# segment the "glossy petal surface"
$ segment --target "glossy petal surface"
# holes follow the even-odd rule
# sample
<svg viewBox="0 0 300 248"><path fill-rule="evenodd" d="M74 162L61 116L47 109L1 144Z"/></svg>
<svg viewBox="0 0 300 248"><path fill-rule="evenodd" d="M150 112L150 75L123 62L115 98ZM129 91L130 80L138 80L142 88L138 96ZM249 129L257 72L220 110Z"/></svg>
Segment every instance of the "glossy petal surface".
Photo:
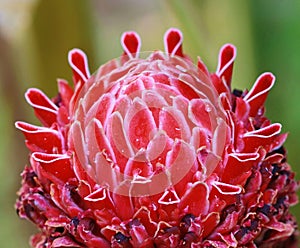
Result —
<svg viewBox="0 0 300 248"><path fill-rule="evenodd" d="M264 105L268 94L274 84L275 78L271 73L265 73L258 77L251 90L231 91L232 73L237 48L228 43L221 48L216 73L209 73L201 58L195 66L183 50L183 35L180 30L171 27L164 36L165 51L155 51L145 58L140 58L141 40L138 34L132 31L123 33L121 43L124 51L119 60L112 60L103 65L94 73L90 74L86 55L79 49L70 50L68 58L73 74L74 88L64 80L58 79L59 95L52 100L38 89L29 89L25 96L43 126L37 126L19 121L15 126L23 132L30 155L30 166L26 166L22 174L22 184L16 206L19 216L33 222L40 232L32 237L30 242L33 247L216 247L296 247L297 224L289 209L297 203L296 191L299 185L296 181L288 163L283 145L287 135L281 133L282 125L266 119Z"/></svg>

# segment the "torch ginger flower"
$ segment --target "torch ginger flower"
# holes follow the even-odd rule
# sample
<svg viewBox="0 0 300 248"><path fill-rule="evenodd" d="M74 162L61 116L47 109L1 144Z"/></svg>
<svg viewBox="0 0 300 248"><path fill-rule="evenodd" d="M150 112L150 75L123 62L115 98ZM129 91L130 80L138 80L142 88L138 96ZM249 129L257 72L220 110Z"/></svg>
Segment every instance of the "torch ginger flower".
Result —
<svg viewBox="0 0 300 248"><path fill-rule="evenodd" d="M155 51L145 58L141 58L140 48L141 44L140 37L134 32L125 32L121 39L124 52L119 60L112 60L99 68L94 74L90 75L86 55L79 49L70 50L68 60L73 71L74 91L65 80L58 79L59 95L51 100L39 89L29 89L26 93L26 100L30 104L43 127L18 121L15 126L23 132L30 155L30 166L26 167L22 174L23 179L16 207L19 217L31 220L41 231L31 238L31 246L36 247L290 247L296 244L296 223L288 208L297 203L296 190L298 186L286 160L286 152L283 145L287 135L281 133L281 124L271 122L264 115L264 102L276 78L270 73L264 73L256 81L250 91L231 90L231 79L236 50L233 45L227 44L221 48L216 72L211 74L199 57L197 67L182 51L182 33L173 27L167 31L164 38L165 52Z"/></svg>

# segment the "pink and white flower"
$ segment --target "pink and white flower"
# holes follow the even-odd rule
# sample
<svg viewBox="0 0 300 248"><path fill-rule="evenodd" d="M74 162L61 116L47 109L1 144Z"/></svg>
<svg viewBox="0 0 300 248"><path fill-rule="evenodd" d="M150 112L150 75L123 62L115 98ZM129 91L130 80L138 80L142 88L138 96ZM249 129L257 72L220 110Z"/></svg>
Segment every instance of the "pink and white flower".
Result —
<svg viewBox="0 0 300 248"><path fill-rule="evenodd" d="M123 33L121 41L124 51L119 60L112 60L100 67L94 74L90 75L86 55L79 49L70 50L68 59L73 72L74 89L63 79L58 80L59 95L51 100L39 89L29 89L26 93L26 100L32 107L42 126L37 126L20 121L16 122L16 127L24 133L30 154L30 165L22 173L23 179L16 207L19 217L31 220L41 231L31 238L31 246L36 247L296 247L296 223L288 208L297 203L296 190L298 186L286 160L286 152L283 145L287 135L281 133L281 124L272 122L265 117L264 103L276 78L270 73L265 73L258 77L250 91L231 90L231 79L236 50L232 44L224 45L220 50L218 67L215 73L210 73L200 58L195 66L182 49L182 32L173 28L167 31L164 38L165 52L155 51L145 58L140 58L141 39L135 32Z"/></svg>

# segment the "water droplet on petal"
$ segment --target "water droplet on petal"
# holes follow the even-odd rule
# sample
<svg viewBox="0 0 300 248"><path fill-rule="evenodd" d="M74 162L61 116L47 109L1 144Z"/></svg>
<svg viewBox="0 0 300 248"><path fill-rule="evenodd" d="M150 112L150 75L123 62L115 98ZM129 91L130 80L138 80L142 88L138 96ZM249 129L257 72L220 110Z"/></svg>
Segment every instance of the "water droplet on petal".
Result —
<svg viewBox="0 0 300 248"><path fill-rule="evenodd" d="M212 110L210 105L209 104L205 104L205 111L207 112L211 112Z"/></svg>

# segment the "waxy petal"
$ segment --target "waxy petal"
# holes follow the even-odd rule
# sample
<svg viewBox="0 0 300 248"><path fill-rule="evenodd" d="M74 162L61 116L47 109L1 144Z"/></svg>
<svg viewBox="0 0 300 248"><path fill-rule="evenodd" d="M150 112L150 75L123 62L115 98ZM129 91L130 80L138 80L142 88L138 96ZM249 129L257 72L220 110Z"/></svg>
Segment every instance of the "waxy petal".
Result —
<svg viewBox="0 0 300 248"><path fill-rule="evenodd" d="M114 112L110 117L108 121L108 125L107 136L112 146L117 160L118 160L121 171L123 172L124 169L128 159L134 156L134 152L130 142L124 128L123 121L122 117L121 117L120 113L116 112Z"/></svg>
<svg viewBox="0 0 300 248"><path fill-rule="evenodd" d="M158 131L153 138L148 144L146 151L147 155L146 155L149 160L154 166L156 163L165 164L165 158L167 153L171 148L173 143L172 139L168 138L165 132L163 131Z"/></svg>
<svg viewBox="0 0 300 248"><path fill-rule="evenodd" d="M246 145L244 149L246 153L247 152L251 152L258 148L262 146L266 149L273 148L278 148L279 144L279 143L276 139L281 131L281 124L277 123L275 123L260 129L248 132L243 135L243 139Z"/></svg>
<svg viewBox="0 0 300 248"><path fill-rule="evenodd" d="M250 116L255 116L263 105L267 97L268 93L273 86L275 81L275 77L273 74L269 73L264 73L257 79L252 88L244 98L245 102L246 100L250 106Z"/></svg>
<svg viewBox="0 0 300 248"><path fill-rule="evenodd" d="M245 119L249 116L250 108L251 108L249 104L244 100L246 99L240 98L236 98L236 106L235 113L238 120L247 120Z"/></svg>
<svg viewBox="0 0 300 248"><path fill-rule="evenodd" d="M42 127L16 121L16 127L24 133L30 153L30 166L26 166L22 174L22 186L18 193L16 208L18 215L33 222L41 231L31 239L31 246L38 247L180 247L296 247L296 223L288 208L297 203L296 191L299 185L287 161L287 152L283 145L288 134L280 134L281 124L273 124L265 115L265 100L276 79L271 73L264 73L259 77L250 91L230 90L236 50L232 44L226 44L220 49L217 71L211 74L199 56L196 66L182 51L183 36L180 30L172 28L165 33L164 40L165 52L155 50L147 57L140 57L141 40L138 34L132 31L122 34L121 41L124 52L119 59L111 60L90 76L87 57L80 49L74 49L69 52L68 58L73 73L74 91L63 78L58 80L59 94L51 100L41 90L29 89L26 94L27 100L42 123Z"/></svg>
<svg viewBox="0 0 300 248"><path fill-rule="evenodd" d="M186 141L186 142L190 140L191 135L191 131L184 117L181 112L176 109L172 107L166 107L168 108L164 108L160 111L159 120L159 128L160 130L164 130L170 138L175 139L177 138Z"/></svg>
<svg viewBox="0 0 300 248"><path fill-rule="evenodd" d="M83 211L73 200L71 191L72 187L70 185L66 184L63 186L55 184L51 184L50 187L50 191L51 199L59 208L64 210L68 215L68 216L72 218L76 217L82 213Z"/></svg>
<svg viewBox="0 0 300 248"><path fill-rule="evenodd" d="M68 60L71 67L73 71L73 79L75 84L77 84L79 82L83 83L87 82L87 81L90 76L90 74L88 64L88 60L86 55L82 50L75 48L76 49L72 49L68 54Z"/></svg>
<svg viewBox="0 0 300 248"><path fill-rule="evenodd" d="M140 50L141 46L141 40L139 36L136 32L130 31L131 32L126 32L122 34L121 40L121 44L123 48L124 52L130 59L137 58L139 55Z"/></svg>
<svg viewBox="0 0 300 248"><path fill-rule="evenodd" d="M90 107L85 115L85 121L86 125L91 119L95 118L99 120L104 128L106 127L108 118L111 114L115 105L115 97L111 94L107 93L109 94L104 94Z"/></svg>
<svg viewBox="0 0 300 248"><path fill-rule="evenodd" d="M220 221L220 217L219 213L215 212L212 212L208 214L202 221L204 228L203 232L203 236L204 238L208 236L216 227Z"/></svg>
<svg viewBox="0 0 300 248"><path fill-rule="evenodd" d="M224 80L228 86L229 87L230 87L232 75L233 68L233 64L236 56L236 49L233 45L229 44L225 44L221 49L219 55L219 62L218 67L216 73L221 80L224 79Z"/></svg>
<svg viewBox="0 0 300 248"><path fill-rule="evenodd" d="M260 154L257 152L253 153L232 153L228 155L228 160L225 168L223 168L224 171L222 177L222 181L224 182L233 184L238 185L244 185L244 184L247 179L252 173L251 169L255 167L260 161Z"/></svg>
<svg viewBox="0 0 300 248"><path fill-rule="evenodd" d="M209 76L210 74L208 70L208 69L204 63L201 59L202 58L198 57L198 61L197 66L199 70L203 72L206 76Z"/></svg>
<svg viewBox="0 0 300 248"><path fill-rule="evenodd" d="M195 172L196 168L196 155L194 149L188 144L180 140L176 140L171 151L167 153L166 160L166 168L170 174L170 179L180 197L182 196L185 190L185 186L187 185L187 182L191 180L191 178Z"/></svg>
<svg viewBox="0 0 300 248"><path fill-rule="evenodd" d="M171 190L166 190L160 198L159 197L158 203L165 205L176 204L177 204L181 201L176 192L174 189L169 189Z"/></svg>
<svg viewBox="0 0 300 248"><path fill-rule="evenodd" d="M242 187L234 185L221 182L218 182L216 181L212 184L219 192L220 193L224 195L236 195L242 192Z"/></svg>
<svg viewBox="0 0 300 248"><path fill-rule="evenodd" d="M213 153L217 156L222 156L223 153L227 142L228 136L228 127L224 120L220 118L219 117L217 121L218 123L218 124L214 132L212 139L212 149Z"/></svg>
<svg viewBox="0 0 300 248"><path fill-rule="evenodd" d="M210 102L200 99L194 99L190 101L189 110L189 116L192 121L199 127L205 128L209 130L214 130L216 124L216 120L212 114L210 113L213 111L213 107L214 108Z"/></svg>
<svg viewBox="0 0 300 248"><path fill-rule="evenodd" d="M80 248L81 247L80 244L76 243L69 237L59 237L55 239L54 238L52 245L53 248L66 247Z"/></svg>
<svg viewBox="0 0 300 248"><path fill-rule="evenodd" d="M206 184L201 182L196 182L198 183L194 183L191 187L185 194L182 198L180 202L179 206L184 212L191 213L195 216L203 215L207 214L209 207L209 203L208 198L209 194L209 190Z"/></svg>
<svg viewBox="0 0 300 248"><path fill-rule="evenodd" d="M62 79L58 79L58 88L60 96L62 100L64 106L68 109L69 109L69 104L74 93L73 89L68 85L67 81L66 81Z"/></svg>
<svg viewBox="0 0 300 248"><path fill-rule="evenodd" d="M61 153L62 152L63 144L63 138L62 136L57 130L48 128L35 126L24 122L19 121L15 123L16 128L17 128L22 131L26 138L26 143L29 149L33 152L57 153Z"/></svg>
<svg viewBox="0 0 300 248"><path fill-rule="evenodd" d="M75 121L77 122L74 122L69 131L71 135L72 139L69 140L69 147L71 147L76 153L76 158L77 158L80 165L82 167L87 171L89 175L93 175L94 170L91 167L88 162L88 152L87 147L84 141L84 135L80 124L79 121Z"/></svg>
<svg viewBox="0 0 300 248"><path fill-rule="evenodd" d="M154 134L156 130L156 124L153 117L151 112L147 106L143 102L140 98L135 98L125 117L124 122L124 128L128 134L131 146L138 151L142 148L146 148L149 142Z"/></svg>
<svg viewBox="0 0 300 248"><path fill-rule="evenodd" d="M125 167L124 174L130 176L139 176L146 179L147 180L148 176L149 178L153 172L152 164L149 161L146 156L146 154L144 150L140 150L140 151L136 153L135 157L128 159L128 161Z"/></svg>
<svg viewBox="0 0 300 248"><path fill-rule="evenodd" d="M112 162L116 162L116 160L112 145L109 141L108 137L106 135L103 127L101 123L98 119L93 119L87 126L85 130L85 134L87 146L88 156L90 161L94 161L97 153L101 152L107 156L107 159L110 159Z"/></svg>
<svg viewBox="0 0 300 248"><path fill-rule="evenodd" d="M70 157L66 155L54 154L49 154L37 152L36 152L32 154L32 158L37 162L39 162L41 166L46 173L43 173L45 177L55 182L60 184L60 181L57 181L57 179L63 181L61 182L66 182L70 179L75 177L75 175L71 167L70 158Z"/></svg>
<svg viewBox="0 0 300 248"><path fill-rule="evenodd" d="M110 209L114 209L113 201L112 201L110 193L108 189L101 187L100 187L88 195L84 197L84 200L88 202L90 206L96 208L100 210L106 208Z"/></svg>
<svg viewBox="0 0 300 248"><path fill-rule="evenodd" d="M57 121L57 115L58 107L41 91L37 89L31 88L33 89L30 89L26 92L25 97L27 101L34 109L35 114L39 119L44 126L49 127L54 123Z"/></svg>
<svg viewBox="0 0 300 248"><path fill-rule="evenodd" d="M171 56L173 56L175 55L183 57L182 48L183 36L180 30L174 28L170 28L165 34L164 39L165 52Z"/></svg>

